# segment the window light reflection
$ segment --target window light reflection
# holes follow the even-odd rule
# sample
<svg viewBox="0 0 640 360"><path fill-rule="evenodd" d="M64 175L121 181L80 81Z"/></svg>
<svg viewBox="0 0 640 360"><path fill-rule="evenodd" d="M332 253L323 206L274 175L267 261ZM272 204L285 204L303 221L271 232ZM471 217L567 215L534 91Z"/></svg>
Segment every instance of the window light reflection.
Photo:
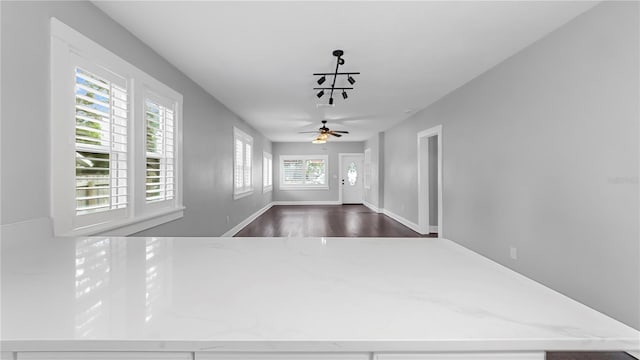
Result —
<svg viewBox="0 0 640 360"><path fill-rule="evenodd" d="M169 297L171 288L169 280L171 267L171 251L172 241L169 239L161 239L153 237L146 240L146 250L145 257L146 261L145 282L145 322L148 323L154 319L154 314L160 311L170 303Z"/></svg>
<svg viewBox="0 0 640 360"><path fill-rule="evenodd" d="M78 309L75 320L75 331L77 336L85 338L93 335L96 329L96 325L100 319L104 317L104 310L105 304L99 291L110 284L111 260L111 244L109 238L89 238L76 241L75 264L75 296Z"/></svg>

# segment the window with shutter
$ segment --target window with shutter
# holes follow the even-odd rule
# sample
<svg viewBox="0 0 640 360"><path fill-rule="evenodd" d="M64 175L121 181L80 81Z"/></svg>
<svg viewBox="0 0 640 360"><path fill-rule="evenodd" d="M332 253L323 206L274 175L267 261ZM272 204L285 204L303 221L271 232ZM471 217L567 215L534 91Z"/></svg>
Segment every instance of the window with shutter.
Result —
<svg viewBox="0 0 640 360"><path fill-rule="evenodd" d="M104 234L127 235L182 217L180 148L182 96L178 93L56 19L51 18L50 52L51 163L51 214L55 236L70 236Z"/></svg>
<svg viewBox="0 0 640 360"><path fill-rule="evenodd" d="M239 129L234 127L234 200L251 194L253 190L252 179L252 154L253 138Z"/></svg>
<svg viewBox="0 0 640 360"><path fill-rule="evenodd" d="M125 87L118 86L112 82L80 67L76 67L75 72L75 183L76 215L81 215L127 207L127 128L128 124L127 91Z"/></svg>
<svg viewBox="0 0 640 360"><path fill-rule="evenodd" d="M252 182L252 145L248 143L245 143L244 164L244 169L243 167L244 175L244 185L246 190L250 190Z"/></svg>
<svg viewBox="0 0 640 360"><path fill-rule="evenodd" d="M174 198L175 188L175 170L174 166L175 162L175 120L173 106L166 106L147 98L145 102L146 134L146 189L145 196L147 202L170 200Z"/></svg>
<svg viewBox="0 0 640 360"><path fill-rule="evenodd" d="M263 192L272 191L272 181L273 177L272 172L272 154L265 152L263 152Z"/></svg>
<svg viewBox="0 0 640 360"><path fill-rule="evenodd" d="M280 158L280 189L286 190L297 189L328 189L327 174L328 160L326 155L282 155Z"/></svg>
<svg viewBox="0 0 640 360"><path fill-rule="evenodd" d="M244 165L243 167L244 162L243 143L241 139L237 138L235 140L235 150L234 173L234 180L235 178L234 189L237 194L238 190L243 188L244 180Z"/></svg>

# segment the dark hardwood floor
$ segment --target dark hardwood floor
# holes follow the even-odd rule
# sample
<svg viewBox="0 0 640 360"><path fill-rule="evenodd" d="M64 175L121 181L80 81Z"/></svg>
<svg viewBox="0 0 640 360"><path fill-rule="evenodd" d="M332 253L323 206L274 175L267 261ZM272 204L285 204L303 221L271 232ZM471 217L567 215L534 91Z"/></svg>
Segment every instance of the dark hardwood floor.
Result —
<svg viewBox="0 0 640 360"><path fill-rule="evenodd" d="M295 205L276 205L260 216L235 235L237 237L437 237L437 234L421 235L389 217L383 214L377 213L362 205L327 205L317 206Z"/></svg>
<svg viewBox="0 0 640 360"><path fill-rule="evenodd" d="M315 206L294 205L290 206L280 205L274 206L248 225L234 236L239 237L437 237L437 234L421 235L406 227L400 223L385 215L377 213L362 205L337 205ZM622 352L547 352L546 360L635 360L632 356Z"/></svg>

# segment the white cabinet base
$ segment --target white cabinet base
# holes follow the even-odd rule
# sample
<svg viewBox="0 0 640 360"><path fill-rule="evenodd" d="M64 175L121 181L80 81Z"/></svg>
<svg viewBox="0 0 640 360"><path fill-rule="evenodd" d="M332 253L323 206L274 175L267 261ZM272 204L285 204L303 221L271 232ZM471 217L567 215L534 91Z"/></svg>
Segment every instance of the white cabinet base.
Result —
<svg viewBox="0 0 640 360"><path fill-rule="evenodd" d="M460 352L458 353L431 353L417 354L374 354L374 360L545 360L545 352L504 352L468 353Z"/></svg>
<svg viewBox="0 0 640 360"><path fill-rule="evenodd" d="M249 353L235 352L231 353L205 352L195 352L195 360L371 360L371 353L288 353Z"/></svg>
<svg viewBox="0 0 640 360"><path fill-rule="evenodd" d="M249 353L235 352L231 353L199 352L195 352L195 360L545 360L545 352L475 352L435 353L261 353L257 352Z"/></svg>
<svg viewBox="0 0 640 360"><path fill-rule="evenodd" d="M18 352L17 360L193 360L193 353L189 352Z"/></svg>

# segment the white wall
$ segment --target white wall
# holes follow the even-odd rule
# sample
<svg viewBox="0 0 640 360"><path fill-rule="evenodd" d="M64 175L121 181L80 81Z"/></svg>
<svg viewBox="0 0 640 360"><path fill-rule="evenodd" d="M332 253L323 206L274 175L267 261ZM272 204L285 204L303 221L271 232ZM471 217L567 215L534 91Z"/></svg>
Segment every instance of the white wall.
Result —
<svg viewBox="0 0 640 360"><path fill-rule="evenodd" d="M49 167L56 164L47 164L49 144L49 19L55 17L182 94L184 98L183 124L184 136L184 203L186 207L184 218L145 231L140 234L162 236L215 236L223 233L271 201L271 193L262 194L261 181L261 160L254 164L257 191L252 196L234 201L232 195L232 127L237 126L254 137L254 159L262 159L262 149L271 150L271 143L209 94L89 2L15 2L1 1L2 94L1 181L2 208L1 225L49 217ZM226 215L231 218L227 224Z"/></svg>
<svg viewBox="0 0 640 360"><path fill-rule="evenodd" d="M325 144L313 144L309 142L290 142L273 143L273 201L312 201L316 202L325 201L331 201L335 202L339 201L339 162L338 153L364 153L363 142L339 142L330 140ZM328 174L329 186L329 190L280 190L279 159L280 155L328 155L329 170Z"/></svg>
<svg viewBox="0 0 640 360"><path fill-rule="evenodd" d="M639 38L638 2L604 2L385 133L385 165L384 208L417 223L418 206L417 199L416 133L443 124L444 236L491 258L636 328L640 328L640 247L638 223L639 119ZM509 246L517 247L518 260L509 259Z"/></svg>

